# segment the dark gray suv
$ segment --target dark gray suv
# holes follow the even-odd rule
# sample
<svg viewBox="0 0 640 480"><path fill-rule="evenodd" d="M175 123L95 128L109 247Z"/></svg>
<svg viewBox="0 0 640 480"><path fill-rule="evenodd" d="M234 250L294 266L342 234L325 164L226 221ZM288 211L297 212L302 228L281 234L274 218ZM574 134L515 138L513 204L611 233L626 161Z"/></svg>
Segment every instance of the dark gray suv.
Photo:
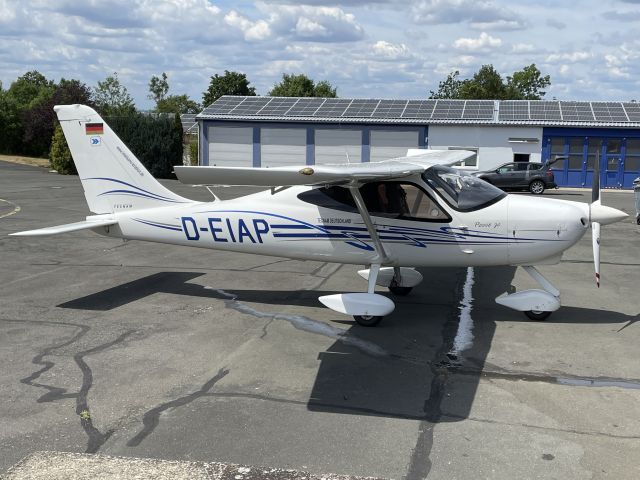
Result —
<svg viewBox="0 0 640 480"><path fill-rule="evenodd" d="M512 162L500 166L493 170L485 171L474 173L474 175L502 189L527 190L534 194L542 194L545 189L553 188L557 187L555 181L553 172L549 169L550 163L544 164L540 163L518 162Z"/></svg>

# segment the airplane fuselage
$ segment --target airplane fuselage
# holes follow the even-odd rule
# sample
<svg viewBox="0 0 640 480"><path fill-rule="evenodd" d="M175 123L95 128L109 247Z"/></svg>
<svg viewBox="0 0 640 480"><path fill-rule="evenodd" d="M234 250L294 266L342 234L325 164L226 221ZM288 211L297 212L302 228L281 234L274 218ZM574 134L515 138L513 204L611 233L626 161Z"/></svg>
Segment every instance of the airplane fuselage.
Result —
<svg viewBox="0 0 640 480"><path fill-rule="evenodd" d="M313 187L291 187L275 193L269 190L231 200L200 203L115 213L118 224L108 229L95 229L99 233L124 238L298 259L369 265L376 257L374 245L360 214L349 208L332 209L303 200ZM384 264L394 266L467 266L524 265L558 262L562 253L580 239L588 227L588 204L520 195L509 195L490 205L470 212L456 211L418 178L412 180L432 196L448 219L435 221L395 218L371 215L390 262Z"/></svg>

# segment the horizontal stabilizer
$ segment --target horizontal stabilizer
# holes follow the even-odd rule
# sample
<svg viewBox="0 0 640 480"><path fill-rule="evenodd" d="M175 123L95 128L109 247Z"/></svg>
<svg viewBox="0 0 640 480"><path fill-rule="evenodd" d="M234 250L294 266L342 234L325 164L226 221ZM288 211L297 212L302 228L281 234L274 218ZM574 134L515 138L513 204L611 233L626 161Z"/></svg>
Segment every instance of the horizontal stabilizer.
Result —
<svg viewBox="0 0 640 480"><path fill-rule="evenodd" d="M73 223L27 231L10 234L10 236L39 236L52 235L99 227L117 224L117 221L111 216L90 216L84 221Z"/></svg>
<svg viewBox="0 0 640 480"><path fill-rule="evenodd" d="M474 152L463 150L425 150L409 150L410 156L396 158L380 162L374 162L313 165L286 166L269 168L261 167L178 166L174 167L176 175L182 183L198 185L235 185L275 187L279 186L345 184L355 181L360 183L406 177L415 174L419 174L434 165L453 165L473 156Z"/></svg>

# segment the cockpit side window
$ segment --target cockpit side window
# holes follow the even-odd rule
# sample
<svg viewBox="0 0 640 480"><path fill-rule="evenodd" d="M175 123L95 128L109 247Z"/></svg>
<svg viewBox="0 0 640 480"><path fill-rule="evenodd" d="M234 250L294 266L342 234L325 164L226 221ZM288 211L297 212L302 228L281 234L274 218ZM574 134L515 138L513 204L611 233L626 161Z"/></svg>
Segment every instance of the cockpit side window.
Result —
<svg viewBox="0 0 640 480"><path fill-rule="evenodd" d="M373 216L411 220L449 222L451 218L426 192L414 184L401 182L373 182L365 185L360 189L366 206Z"/></svg>
<svg viewBox="0 0 640 480"><path fill-rule="evenodd" d="M399 219L440 222L450 222L451 218L445 210L426 192L415 184L398 182L371 182L362 186L360 190L365 206L372 216ZM334 186L315 189L304 192L297 196L302 200L323 207L342 211L357 212L357 208L349 190L343 187Z"/></svg>

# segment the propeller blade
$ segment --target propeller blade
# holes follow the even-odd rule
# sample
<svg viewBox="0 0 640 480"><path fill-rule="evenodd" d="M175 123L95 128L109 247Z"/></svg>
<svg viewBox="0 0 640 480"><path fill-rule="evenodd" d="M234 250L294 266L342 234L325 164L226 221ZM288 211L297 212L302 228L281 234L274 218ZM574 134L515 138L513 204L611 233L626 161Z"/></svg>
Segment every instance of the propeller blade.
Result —
<svg viewBox="0 0 640 480"><path fill-rule="evenodd" d="M597 156L596 161L594 167L592 187L592 203L596 203L596 202L600 203L600 185L599 162L599 156Z"/></svg>
<svg viewBox="0 0 640 480"><path fill-rule="evenodd" d="M601 225L597 222L592 222L592 242L594 263L596 282L598 289L600 286L600 229Z"/></svg>

